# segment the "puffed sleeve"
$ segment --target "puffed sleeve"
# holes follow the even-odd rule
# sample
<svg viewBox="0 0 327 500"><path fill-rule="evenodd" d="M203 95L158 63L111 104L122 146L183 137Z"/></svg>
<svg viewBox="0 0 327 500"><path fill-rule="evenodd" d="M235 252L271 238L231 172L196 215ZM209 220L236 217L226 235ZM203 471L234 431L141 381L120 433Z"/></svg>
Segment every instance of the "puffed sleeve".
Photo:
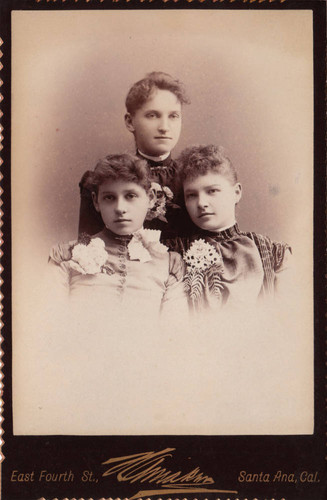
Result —
<svg viewBox="0 0 327 500"><path fill-rule="evenodd" d="M294 285L293 280L294 272L292 262L292 250L290 246L286 244L282 243L274 243L273 247L274 265L275 278L274 285L275 295L277 298L286 297L291 291Z"/></svg>
<svg viewBox="0 0 327 500"><path fill-rule="evenodd" d="M183 280L185 272L185 266L182 257L178 254L174 252L169 252L169 276L165 284L166 289L162 301L161 308L161 312L166 315L170 314L173 316L181 314L187 314L188 310L187 299Z"/></svg>
<svg viewBox="0 0 327 500"><path fill-rule="evenodd" d="M52 288L62 288L66 289L68 295L70 283L70 271L68 263L71 257L71 248L73 243L58 244L51 248L48 261L49 265L49 280L51 280Z"/></svg>

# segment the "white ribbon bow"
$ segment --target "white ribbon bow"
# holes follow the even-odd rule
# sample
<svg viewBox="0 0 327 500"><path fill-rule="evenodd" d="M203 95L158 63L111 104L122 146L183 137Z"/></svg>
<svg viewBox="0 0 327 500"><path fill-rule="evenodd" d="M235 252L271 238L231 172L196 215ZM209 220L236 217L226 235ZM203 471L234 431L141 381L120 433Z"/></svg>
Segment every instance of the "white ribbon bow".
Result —
<svg viewBox="0 0 327 500"><path fill-rule="evenodd" d="M144 263L152 260L152 256L149 251L150 249L162 254L167 252L168 248L164 245L160 243L161 230L141 229L133 233L133 237L127 246L129 254L130 260L138 260L142 263Z"/></svg>

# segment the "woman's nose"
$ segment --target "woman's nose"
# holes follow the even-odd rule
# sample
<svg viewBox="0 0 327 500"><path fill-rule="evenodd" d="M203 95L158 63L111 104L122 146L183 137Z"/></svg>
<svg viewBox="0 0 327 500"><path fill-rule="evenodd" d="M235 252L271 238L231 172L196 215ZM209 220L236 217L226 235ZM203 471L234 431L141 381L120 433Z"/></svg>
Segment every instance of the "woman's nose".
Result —
<svg viewBox="0 0 327 500"><path fill-rule="evenodd" d="M162 117L159 123L159 125L158 127L161 132L167 132L169 130L169 126L168 119L166 117Z"/></svg>
<svg viewBox="0 0 327 500"><path fill-rule="evenodd" d="M203 195L199 195L198 200L198 207L200 208L204 208L208 207L208 202L207 198Z"/></svg>
<svg viewBox="0 0 327 500"><path fill-rule="evenodd" d="M115 211L118 213L125 213L126 211L126 203L124 199L118 199L116 203Z"/></svg>

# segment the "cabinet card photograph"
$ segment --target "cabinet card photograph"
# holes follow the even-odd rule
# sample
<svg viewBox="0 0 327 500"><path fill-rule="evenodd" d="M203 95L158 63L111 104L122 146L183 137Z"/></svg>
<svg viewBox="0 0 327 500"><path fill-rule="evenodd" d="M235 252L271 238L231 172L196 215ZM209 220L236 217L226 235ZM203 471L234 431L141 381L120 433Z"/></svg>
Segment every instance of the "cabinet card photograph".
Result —
<svg viewBox="0 0 327 500"><path fill-rule="evenodd" d="M323 133L323 86L323 28L316 18L326 12L321 2L269 5L220 5L139 6L61 3L54 5L28 0L29 8L7 2L2 28L10 31L11 92L7 92L11 141L4 153L11 176L4 211L11 214L4 235L11 240L10 285L5 279L5 301L11 299L11 325L4 316L5 387L10 386L7 413L9 459L3 482L5 500L44 498L176 498L247 498L323 499L323 478L319 470L324 457L305 455L299 443L317 439L318 372L317 346L322 344L322 274L318 277L317 264L323 267L324 202ZM13 442L22 443L21 460L13 450Z"/></svg>

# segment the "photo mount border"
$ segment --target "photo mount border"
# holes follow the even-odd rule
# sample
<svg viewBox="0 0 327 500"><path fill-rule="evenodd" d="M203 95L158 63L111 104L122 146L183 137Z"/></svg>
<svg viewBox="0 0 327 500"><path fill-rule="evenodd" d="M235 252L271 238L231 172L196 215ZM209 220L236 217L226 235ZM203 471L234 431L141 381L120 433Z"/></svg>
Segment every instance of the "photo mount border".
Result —
<svg viewBox="0 0 327 500"><path fill-rule="evenodd" d="M35 468L54 469L59 460L62 468L68 470L74 466L78 474L93 469L103 473L103 462L110 457L126 456L136 453L174 448L173 460L166 466L174 470L180 466L185 473L190 470L189 463L215 478L215 484L221 486L222 492L197 492L189 496L183 492L183 498L220 498L237 494L240 499L247 498L282 497L286 500L307 500L309 489L296 490L285 483L277 483L265 490L265 484L236 484L235 471L244 469L246 463L253 470L274 470L284 466L285 471L300 468L319 472L322 481L310 493L312 500L323 500L325 492L323 484L326 479L326 451L327 351L325 306L326 292L325 280L326 236L326 175L325 171L326 153L326 123L325 119L326 99L325 87L326 35L326 4L322 1L308 1L304 0L243 3L239 1L207 2L195 2L179 1L175 3L154 0L150 3L132 0L120 3L104 1L99 3L76 0L49 2L45 0L13 0L0 7L0 36L3 42L0 71L2 103L1 101L3 135L1 156L3 177L1 181L3 208L3 237L2 247L4 268L2 274L3 305L2 328L3 370L4 389L3 396L4 410L1 490L3 500L26 500L26 483L22 482L15 490L9 473L13 470L28 469L30 463ZM13 436L12 417L12 395L11 374L12 370L11 309L11 222L10 214L11 186L10 170L11 96L11 35L10 18L12 10L63 10L72 8L81 9L165 9L308 9L313 11L314 35L314 251L314 312L315 316L314 355L315 360L314 389L314 434L299 436ZM42 497L49 500L55 497L98 498L102 497L123 498L134 496L141 490L138 485L121 482L113 477L100 483L58 484L58 491L53 492L53 485L34 483L31 499ZM212 450L218 451L219 464L212 461ZM160 496L165 498L169 493L163 490Z"/></svg>

